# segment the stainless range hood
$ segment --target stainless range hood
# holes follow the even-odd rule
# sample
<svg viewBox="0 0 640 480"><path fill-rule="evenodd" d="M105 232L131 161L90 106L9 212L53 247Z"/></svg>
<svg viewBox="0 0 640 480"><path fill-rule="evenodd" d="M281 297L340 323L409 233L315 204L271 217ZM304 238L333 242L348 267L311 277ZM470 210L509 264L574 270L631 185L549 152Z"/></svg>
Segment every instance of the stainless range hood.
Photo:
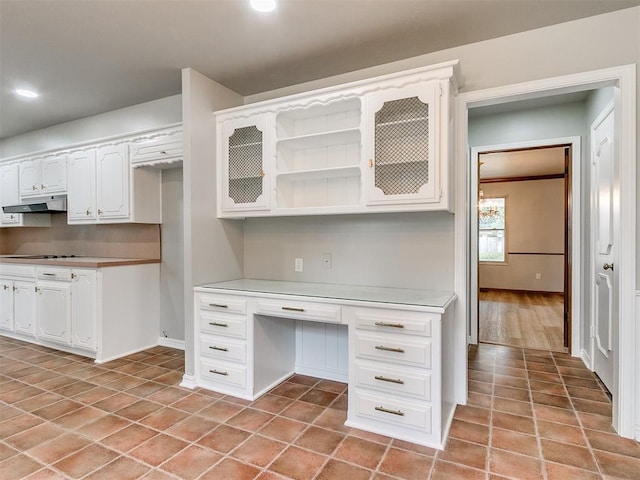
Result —
<svg viewBox="0 0 640 480"><path fill-rule="evenodd" d="M67 208L67 195L58 195L56 196L51 196L34 198L17 205L3 206L2 208L5 213L45 213L66 212Z"/></svg>

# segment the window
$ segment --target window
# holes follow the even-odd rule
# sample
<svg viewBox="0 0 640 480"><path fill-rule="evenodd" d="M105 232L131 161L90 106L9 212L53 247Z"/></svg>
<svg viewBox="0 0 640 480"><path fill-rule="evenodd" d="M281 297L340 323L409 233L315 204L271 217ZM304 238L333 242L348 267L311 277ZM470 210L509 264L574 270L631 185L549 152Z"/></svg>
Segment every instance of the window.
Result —
<svg viewBox="0 0 640 480"><path fill-rule="evenodd" d="M506 262L505 242L505 229L506 223L505 218L505 197L499 198L483 198L480 202L479 206L478 219L479 234L478 239L478 249L479 261L484 262Z"/></svg>

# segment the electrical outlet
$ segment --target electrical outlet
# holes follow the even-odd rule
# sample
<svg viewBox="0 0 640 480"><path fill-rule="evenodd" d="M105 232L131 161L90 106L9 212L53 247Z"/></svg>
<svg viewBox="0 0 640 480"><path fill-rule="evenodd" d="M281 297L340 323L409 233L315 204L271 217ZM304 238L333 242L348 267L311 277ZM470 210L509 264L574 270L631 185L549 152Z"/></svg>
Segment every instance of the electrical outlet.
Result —
<svg viewBox="0 0 640 480"><path fill-rule="evenodd" d="M295 258L294 265L294 271L297 272L303 272L303 258Z"/></svg>
<svg viewBox="0 0 640 480"><path fill-rule="evenodd" d="M333 268L332 267L332 257L331 253L323 253L321 256L321 262L322 268L329 269Z"/></svg>
<svg viewBox="0 0 640 480"><path fill-rule="evenodd" d="M541 273L536 273L535 278L537 279L535 280L540 280L541 278Z"/></svg>

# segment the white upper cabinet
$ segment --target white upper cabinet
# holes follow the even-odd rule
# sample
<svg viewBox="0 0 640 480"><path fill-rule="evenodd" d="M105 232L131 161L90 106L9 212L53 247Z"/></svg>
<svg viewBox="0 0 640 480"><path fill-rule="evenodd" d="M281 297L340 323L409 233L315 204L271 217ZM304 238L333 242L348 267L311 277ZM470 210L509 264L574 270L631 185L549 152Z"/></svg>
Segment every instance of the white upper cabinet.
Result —
<svg viewBox="0 0 640 480"><path fill-rule="evenodd" d="M427 83L401 88L389 89L366 96L365 128L367 165L366 170L366 201L368 205L387 205L413 203L424 203L431 204L439 202L441 190L438 155L439 133L440 129L436 122L439 118L440 81L432 81Z"/></svg>
<svg viewBox="0 0 640 480"><path fill-rule="evenodd" d="M169 128L171 129L162 130L149 135L134 139L130 145L130 160L132 168L147 167L164 169L180 166L183 160L184 144L182 128Z"/></svg>
<svg viewBox="0 0 640 480"><path fill-rule="evenodd" d="M20 165L17 163L0 164L0 207L11 205L15 205L20 203L19 180L19 169ZM51 220L50 214L25 215L21 213L4 213L4 211L0 211L0 227L8 227L31 226L39 227L50 226Z"/></svg>
<svg viewBox="0 0 640 480"><path fill-rule="evenodd" d="M98 220L129 218L130 210L129 173L130 167L128 155L128 144L117 145L100 147L97 152L96 163L97 194Z"/></svg>
<svg viewBox="0 0 640 480"><path fill-rule="evenodd" d="M65 193L67 176L66 170L67 166L67 156L63 154L53 155L40 158L27 159L20 162L20 197L30 197Z"/></svg>
<svg viewBox="0 0 640 480"><path fill-rule="evenodd" d="M457 60L434 66L417 69L217 112L218 146L218 217L234 217L441 210L453 211L452 179L450 173L452 162L452 100L457 88Z"/></svg>
<svg viewBox="0 0 640 480"><path fill-rule="evenodd" d="M271 160L272 133L268 130L272 123L269 115L253 115L248 119L237 119L220 123L218 127L218 158L221 159L218 167L219 189L222 193L220 197L221 201L218 206L219 214L223 211L230 211L247 212L268 210L270 206L271 175L269 175Z"/></svg>
<svg viewBox="0 0 640 480"><path fill-rule="evenodd" d="M85 222L93 222L97 221L96 192L96 149L81 150L83 151L74 152L69 155L68 166L68 182L67 207L68 223Z"/></svg>

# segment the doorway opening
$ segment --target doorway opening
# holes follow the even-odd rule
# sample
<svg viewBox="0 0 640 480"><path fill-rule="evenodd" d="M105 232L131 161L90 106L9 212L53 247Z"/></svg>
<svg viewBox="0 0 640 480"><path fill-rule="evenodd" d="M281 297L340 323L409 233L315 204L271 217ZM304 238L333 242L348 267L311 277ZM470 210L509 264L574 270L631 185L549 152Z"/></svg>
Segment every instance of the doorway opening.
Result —
<svg viewBox="0 0 640 480"><path fill-rule="evenodd" d="M478 193L477 236L478 242L477 287L478 341L485 343L492 343L534 349L567 352L570 338L571 305L570 301L571 277L569 262L571 247L571 214L569 207L571 200L571 143L526 148L478 152Z"/></svg>

